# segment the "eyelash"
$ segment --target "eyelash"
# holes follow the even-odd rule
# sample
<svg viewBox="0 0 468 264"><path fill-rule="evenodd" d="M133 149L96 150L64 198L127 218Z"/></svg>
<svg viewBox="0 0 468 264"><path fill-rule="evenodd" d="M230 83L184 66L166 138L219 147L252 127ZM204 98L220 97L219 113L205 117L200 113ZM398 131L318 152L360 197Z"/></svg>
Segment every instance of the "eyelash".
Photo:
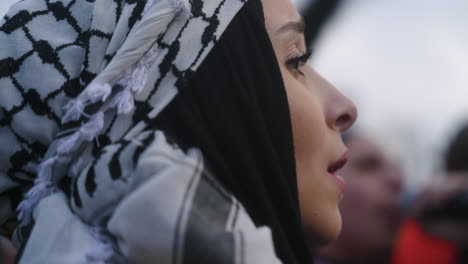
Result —
<svg viewBox="0 0 468 264"><path fill-rule="evenodd" d="M292 58L288 59L286 63L287 67L291 68L297 71L299 74L304 75L304 74L300 69L311 57L313 53L313 51L314 50L310 49L305 52L301 53L298 55Z"/></svg>

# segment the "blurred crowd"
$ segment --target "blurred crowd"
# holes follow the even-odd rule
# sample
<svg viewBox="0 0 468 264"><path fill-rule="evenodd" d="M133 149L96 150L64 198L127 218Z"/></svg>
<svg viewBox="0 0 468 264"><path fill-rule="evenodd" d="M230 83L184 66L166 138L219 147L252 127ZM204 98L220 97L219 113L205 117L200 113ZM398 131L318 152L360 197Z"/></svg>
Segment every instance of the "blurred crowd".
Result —
<svg viewBox="0 0 468 264"><path fill-rule="evenodd" d="M326 247L315 250L319 263L337 264L342 263L380 264L384 263L395 264L425 263L444 264L468 263L467 255L468 243L468 161L468 124L459 131L447 148L444 159L445 161L444 170L440 172L418 193L409 195L415 198L407 200L403 186L405 178L400 167L378 143L364 132L355 130L344 136L350 155L350 161L341 173L347 182L346 195L341 204L341 211L343 219L343 228L338 240Z"/></svg>

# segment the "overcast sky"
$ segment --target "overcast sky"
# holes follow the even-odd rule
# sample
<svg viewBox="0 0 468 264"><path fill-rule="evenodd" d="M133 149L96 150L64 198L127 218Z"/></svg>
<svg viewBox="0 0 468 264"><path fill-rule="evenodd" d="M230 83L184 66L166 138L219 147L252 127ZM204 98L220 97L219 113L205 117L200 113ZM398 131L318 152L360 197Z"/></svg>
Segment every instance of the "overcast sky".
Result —
<svg viewBox="0 0 468 264"><path fill-rule="evenodd" d="M364 127L369 127L380 136L387 138L387 145L397 149L405 162L412 177L409 183L416 183L424 180L435 166L449 137L457 125L464 121L468 121L468 24L468 1L464 0L345 0L344 4L336 16L327 27L318 44L314 47L316 55L312 63L319 72L356 101L360 111L360 124Z"/></svg>
<svg viewBox="0 0 468 264"><path fill-rule="evenodd" d="M434 165L450 133L463 119L468 121L468 60L468 0L344 0L344 4L335 18L327 27L315 48L315 56L312 62L316 69L339 88L355 100L360 110L360 119L359 124L363 127L370 127L377 134L386 138L386 144L403 154L402 159L410 164L409 170L415 182L427 176ZM0 0L0 14L3 15L14 0ZM296 0L302 2L308 0Z"/></svg>

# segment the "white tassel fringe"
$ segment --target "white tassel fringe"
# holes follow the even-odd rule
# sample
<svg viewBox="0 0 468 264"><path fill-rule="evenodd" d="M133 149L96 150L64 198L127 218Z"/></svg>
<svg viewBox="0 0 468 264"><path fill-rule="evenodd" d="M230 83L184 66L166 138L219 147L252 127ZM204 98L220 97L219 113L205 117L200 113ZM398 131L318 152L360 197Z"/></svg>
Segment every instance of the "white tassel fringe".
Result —
<svg viewBox="0 0 468 264"><path fill-rule="evenodd" d="M179 14L183 14L185 15L190 14L191 10L191 6L189 1L187 0L172 0L172 3L174 8Z"/></svg>
<svg viewBox="0 0 468 264"><path fill-rule="evenodd" d="M61 155L71 154L79 148L80 139L81 135L79 132L76 132L61 142L57 148L57 152L60 156Z"/></svg>
<svg viewBox="0 0 468 264"><path fill-rule="evenodd" d="M92 141L93 139L99 135L104 126L104 116L103 112L97 112L97 113L93 115L89 121L81 127L79 132L83 137L84 139L88 141Z"/></svg>
<svg viewBox="0 0 468 264"><path fill-rule="evenodd" d="M138 94L143 90L147 80L148 70L146 67L137 65L141 67L136 67L134 71L132 72L127 85L131 90L133 93Z"/></svg>
<svg viewBox="0 0 468 264"><path fill-rule="evenodd" d="M112 86L108 83L103 84L99 84L97 83L93 82L88 86L87 91L88 95L90 99L93 103L100 101L104 101L108 98L112 91Z"/></svg>
<svg viewBox="0 0 468 264"><path fill-rule="evenodd" d="M65 114L62 119L62 124L69 123L67 122L79 120L78 119L83 115L84 106L83 102L77 99L78 100L73 100L66 104L64 108L65 109L67 110Z"/></svg>
<svg viewBox="0 0 468 264"><path fill-rule="evenodd" d="M40 200L45 197L49 195L56 191L56 187L51 181L52 169L58 158L57 156L50 158L40 164L38 168L38 175L34 183L34 185L25 195L25 199L19 204L17 209L19 212L18 218L20 222L20 226L26 226L31 222L32 218L32 214L33 210Z"/></svg>
<svg viewBox="0 0 468 264"><path fill-rule="evenodd" d="M133 109L135 104L134 101L133 95L130 90L126 89L125 89L115 96L112 101L111 106L117 108L117 112L119 115L123 114L127 114L131 112Z"/></svg>

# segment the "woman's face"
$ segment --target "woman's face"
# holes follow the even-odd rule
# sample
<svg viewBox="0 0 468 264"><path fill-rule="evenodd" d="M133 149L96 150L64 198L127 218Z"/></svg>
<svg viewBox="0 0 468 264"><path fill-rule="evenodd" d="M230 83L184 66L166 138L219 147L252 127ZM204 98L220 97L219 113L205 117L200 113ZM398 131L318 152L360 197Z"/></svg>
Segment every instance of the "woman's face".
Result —
<svg viewBox="0 0 468 264"><path fill-rule="evenodd" d="M290 109L294 143L301 216L305 230L312 246L317 246L334 240L340 232L341 226L341 218L338 206L344 191L344 185L341 178L336 175L336 170L342 167L346 161L346 148L341 139L341 133L350 127L356 119L357 112L353 103L345 97L334 87L313 70L310 65L306 63L308 56L304 38L304 24L302 18L290 0L262 0L265 16L266 27L274 48L279 64L286 89Z"/></svg>

